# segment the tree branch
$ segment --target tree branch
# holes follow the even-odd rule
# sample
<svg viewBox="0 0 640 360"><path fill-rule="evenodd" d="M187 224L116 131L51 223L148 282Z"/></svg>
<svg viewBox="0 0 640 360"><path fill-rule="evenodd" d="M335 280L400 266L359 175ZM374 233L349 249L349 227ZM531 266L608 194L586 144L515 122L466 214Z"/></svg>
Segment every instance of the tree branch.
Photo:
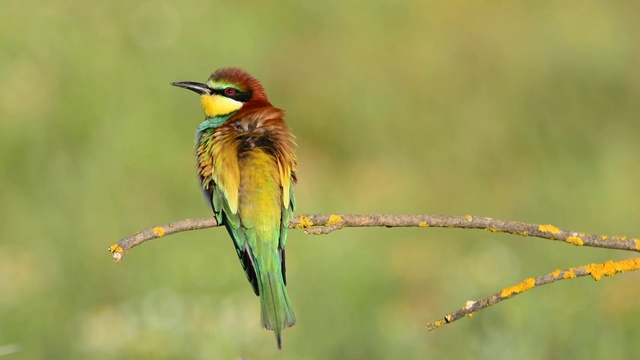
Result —
<svg viewBox="0 0 640 360"><path fill-rule="evenodd" d="M290 224L290 228L305 229L305 233L314 235L325 234L347 227L423 227L474 229L480 229L492 232L499 232L522 236L529 236L552 240L561 241L578 246L584 246L640 252L640 239L623 236L612 236L588 234L560 229L552 225L542 225L467 215L463 216L428 215L356 215L318 214L316 215L303 215L293 218ZM113 255L113 259L117 262L121 261L124 255L134 247L147 241L180 232L209 228L219 226L214 217L194 219L187 219L149 228L127 237L108 248Z"/></svg>
<svg viewBox="0 0 640 360"><path fill-rule="evenodd" d="M473 229L480 229L492 232L499 232L522 236L529 236L564 242L577 246L584 246L640 252L640 239L623 236L611 236L590 234L565 230L549 224L531 224L513 221L472 216L416 215L352 215L321 214L317 215L302 215L291 220L290 228L305 229L306 234L325 234L347 227L427 227ZM472 317L476 312L539 286L562 280L590 275L596 282L603 276L611 276L623 272L640 270L640 257L616 262L608 261L601 264L591 264L563 270L556 270L546 275L536 278L529 278L518 284L504 289L497 293L477 301L469 301L460 309L445 315L442 319L427 324L427 330L433 330L464 317ZM127 237L109 247L115 261L119 262L127 252L136 246L150 240L185 231L203 229L220 226L214 217L194 219L187 219L149 228Z"/></svg>
<svg viewBox="0 0 640 360"><path fill-rule="evenodd" d="M570 279L590 275L594 280L598 281L604 276L612 276L619 273L640 270L640 258L635 258L615 262L607 261L601 264L591 264L563 270L556 270L546 275L536 278L529 278L518 284L504 289L501 291L490 296L477 301L467 301L465 305L460 309L445 315L442 320L438 320L427 324L426 327L429 331L436 329L464 317L472 317L478 311L486 308L536 287L547 284L553 283L560 280Z"/></svg>

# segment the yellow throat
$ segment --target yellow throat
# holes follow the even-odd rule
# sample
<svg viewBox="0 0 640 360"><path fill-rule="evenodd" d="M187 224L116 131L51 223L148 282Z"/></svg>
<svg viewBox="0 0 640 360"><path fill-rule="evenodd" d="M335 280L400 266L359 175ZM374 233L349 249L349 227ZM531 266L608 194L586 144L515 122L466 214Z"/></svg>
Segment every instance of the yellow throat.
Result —
<svg viewBox="0 0 640 360"><path fill-rule="evenodd" d="M201 95L201 105L204 111L206 117L213 117L227 115L231 113L240 109L243 105L243 103L226 97L215 94L213 95L208 95Z"/></svg>

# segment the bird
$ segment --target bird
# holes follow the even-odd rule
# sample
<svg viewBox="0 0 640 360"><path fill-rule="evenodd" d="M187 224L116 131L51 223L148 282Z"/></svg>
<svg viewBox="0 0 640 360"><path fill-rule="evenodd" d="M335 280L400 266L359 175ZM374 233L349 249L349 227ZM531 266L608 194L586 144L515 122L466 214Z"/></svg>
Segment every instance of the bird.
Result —
<svg viewBox="0 0 640 360"><path fill-rule="evenodd" d="M232 240L247 278L255 294L259 296L261 307L261 323L264 328L274 331L278 349L282 349L282 331L296 323L296 318L287 293L286 284L285 248L287 239L287 230L295 208L294 186L297 182L296 174L297 164L295 137L284 121L284 111L271 105L261 83L247 72L239 68L230 67L215 70L206 83L187 81L172 82L172 85L193 91L200 95L200 101L204 114L204 120L197 126L195 151L198 175L201 187L218 223L224 225Z"/></svg>

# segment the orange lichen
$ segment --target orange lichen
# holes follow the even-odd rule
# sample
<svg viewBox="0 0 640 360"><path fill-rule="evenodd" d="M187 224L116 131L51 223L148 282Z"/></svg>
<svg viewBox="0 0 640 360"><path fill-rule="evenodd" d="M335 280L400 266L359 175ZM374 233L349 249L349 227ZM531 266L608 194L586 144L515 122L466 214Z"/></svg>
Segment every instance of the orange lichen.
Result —
<svg viewBox="0 0 640 360"><path fill-rule="evenodd" d="M634 239L635 241L636 246L635 244L635 246L636 250L640 251L640 239Z"/></svg>
<svg viewBox="0 0 640 360"><path fill-rule="evenodd" d="M631 271L640 270L640 258L636 258L634 259L629 259L616 262L616 268L617 272L624 272Z"/></svg>
<svg viewBox="0 0 640 360"><path fill-rule="evenodd" d="M640 268L640 257L635 259L629 259L616 262L611 261L607 261L601 264L590 264L586 266L587 272L591 275L594 280L598 281L604 276L612 276L618 273L630 271L639 270Z"/></svg>
<svg viewBox="0 0 640 360"><path fill-rule="evenodd" d="M558 234L560 231L560 229L550 224L546 224L548 225L539 225L539 231L543 232L547 232L556 235L554 234Z"/></svg>
<svg viewBox="0 0 640 360"><path fill-rule="evenodd" d="M473 317L475 313L474 312L472 312L464 315L467 317Z"/></svg>
<svg viewBox="0 0 640 360"><path fill-rule="evenodd" d="M120 245L118 244L114 244L108 248L111 253L123 253L124 251Z"/></svg>
<svg viewBox="0 0 640 360"><path fill-rule="evenodd" d="M602 276L610 276L615 274L615 268L612 261L607 261L601 264L590 264L586 266L587 272L591 275L594 280L599 281Z"/></svg>
<svg viewBox="0 0 640 360"><path fill-rule="evenodd" d="M487 231L495 233L497 232L501 232L501 230L496 228L492 228L490 227L485 229L487 230Z"/></svg>
<svg viewBox="0 0 640 360"><path fill-rule="evenodd" d="M525 291L532 289L535 285L535 279L533 278L529 278L524 281L516 285L506 288L501 291L500 295L502 298L506 298L510 297L515 294L518 294Z"/></svg>
<svg viewBox="0 0 640 360"><path fill-rule="evenodd" d="M562 270L558 269L554 271L550 274L555 278L557 278L562 272Z"/></svg>
<svg viewBox="0 0 640 360"><path fill-rule="evenodd" d="M422 221L417 225L420 227L429 227L429 225L426 221Z"/></svg>
<svg viewBox="0 0 640 360"><path fill-rule="evenodd" d="M152 229L154 234L159 237L161 237L165 235L165 229L161 227L155 227Z"/></svg>
<svg viewBox="0 0 640 360"><path fill-rule="evenodd" d="M576 276L573 269L569 269L563 276L563 279L567 279L576 278Z"/></svg>
<svg viewBox="0 0 640 360"><path fill-rule="evenodd" d="M309 228L313 226L314 225L312 221L311 221L309 217L302 215L300 217L299 224L296 225L297 230L298 229Z"/></svg>
<svg viewBox="0 0 640 360"><path fill-rule="evenodd" d="M583 239L581 237L575 236L571 236L564 240L568 243L578 246L582 246L584 243Z"/></svg>
<svg viewBox="0 0 640 360"><path fill-rule="evenodd" d="M325 226L329 226L342 223L344 222L343 218L339 215L337 215L331 214L328 221L325 225Z"/></svg>
<svg viewBox="0 0 640 360"><path fill-rule="evenodd" d="M607 235L603 235L601 236L602 240L607 240L608 238L608 236Z"/></svg>
<svg viewBox="0 0 640 360"><path fill-rule="evenodd" d="M473 219L471 215L466 215L465 218L467 221L472 221L472 219Z"/></svg>

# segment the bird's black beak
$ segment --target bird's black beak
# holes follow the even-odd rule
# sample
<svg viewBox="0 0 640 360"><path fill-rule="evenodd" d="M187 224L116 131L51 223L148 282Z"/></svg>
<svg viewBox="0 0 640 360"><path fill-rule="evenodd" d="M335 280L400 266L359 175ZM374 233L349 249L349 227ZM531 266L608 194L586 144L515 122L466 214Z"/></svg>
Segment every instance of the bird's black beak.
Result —
<svg viewBox="0 0 640 360"><path fill-rule="evenodd" d="M185 81L181 82L172 82L171 85L187 89L195 92L201 95L210 94L212 89L207 86L206 84L195 82L188 81Z"/></svg>

